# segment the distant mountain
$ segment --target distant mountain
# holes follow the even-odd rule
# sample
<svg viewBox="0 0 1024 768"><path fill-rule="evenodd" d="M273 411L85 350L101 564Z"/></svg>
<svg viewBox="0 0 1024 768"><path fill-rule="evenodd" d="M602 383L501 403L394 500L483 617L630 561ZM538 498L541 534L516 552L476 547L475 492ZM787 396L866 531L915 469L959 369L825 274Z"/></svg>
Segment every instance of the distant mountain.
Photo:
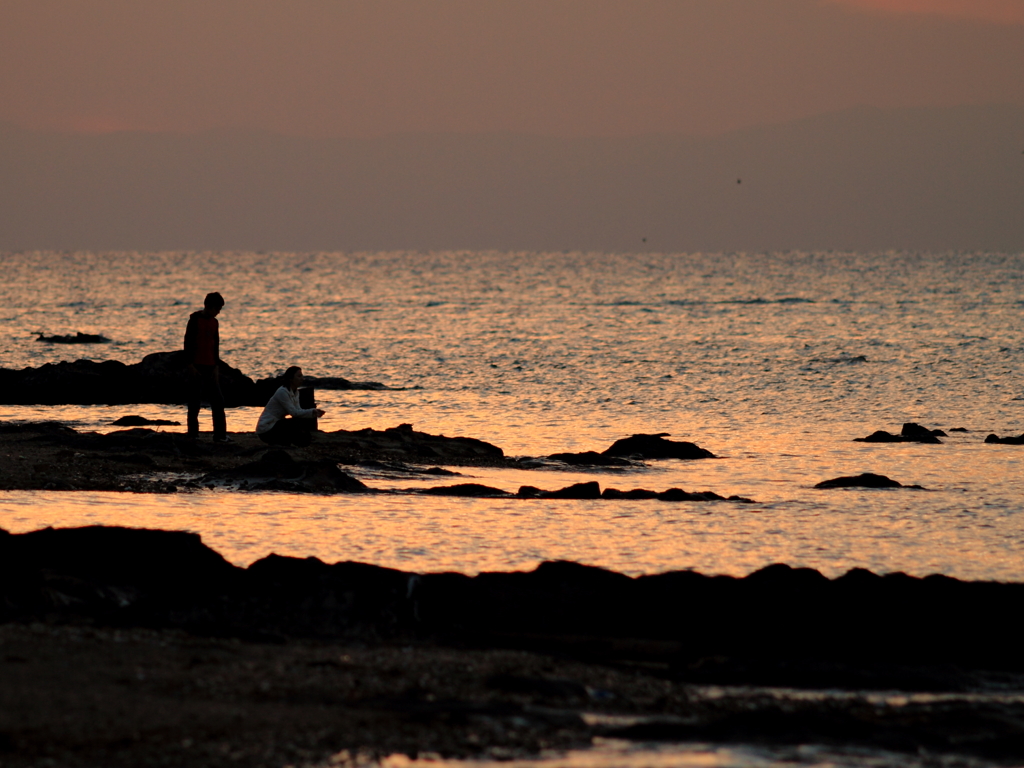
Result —
<svg viewBox="0 0 1024 768"><path fill-rule="evenodd" d="M380 138L312 140L241 131L213 131L192 135L132 133L74 135L34 132L0 124L0 249L202 249L297 250L459 249L659 251L815 249L1024 250L1024 107L996 106L889 110L864 108L704 139L669 136L604 139L567 139L521 135L403 135Z"/></svg>

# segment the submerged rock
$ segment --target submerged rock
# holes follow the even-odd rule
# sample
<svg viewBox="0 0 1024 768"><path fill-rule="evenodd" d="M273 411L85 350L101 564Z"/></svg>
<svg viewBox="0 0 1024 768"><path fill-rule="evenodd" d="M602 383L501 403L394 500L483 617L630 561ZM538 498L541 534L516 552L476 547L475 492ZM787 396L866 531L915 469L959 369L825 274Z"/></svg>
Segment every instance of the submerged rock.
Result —
<svg viewBox="0 0 1024 768"><path fill-rule="evenodd" d="M179 426L182 424L178 421L159 419L151 419L137 415L127 415L110 422L112 426L118 426L133 427L144 426Z"/></svg>
<svg viewBox="0 0 1024 768"><path fill-rule="evenodd" d="M516 494L518 498L537 499L601 499L601 491L598 482L591 481L571 485L554 491L550 491L531 486L521 486Z"/></svg>
<svg viewBox="0 0 1024 768"><path fill-rule="evenodd" d="M67 344L87 344L108 343L112 340L100 334L87 334L80 332L73 335L55 335L49 336L39 333L36 342Z"/></svg>
<svg viewBox="0 0 1024 768"><path fill-rule="evenodd" d="M444 486L421 489L418 493L429 495L477 498L511 497L511 494L503 490L476 483L466 483L450 486Z"/></svg>
<svg viewBox="0 0 1024 768"><path fill-rule="evenodd" d="M602 493L602 498L606 499L621 500L648 500L658 498L660 492L646 489L635 489L624 491L613 488L606 488Z"/></svg>
<svg viewBox="0 0 1024 768"><path fill-rule="evenodd" d="M985 438L984 442L988 444L1024 445L1024 434L1014 437L1015 436L1000 437L994 434L990 434Z"/></svg>
<svg viewBox="0 0 1024 768"><path fill-rule="evenodd" d="M915 485L904 485L886 476L872 473L864 473L857 476L845 476L819 482L813 487L817 489L846 488L851 487L882 488L904 488L924 490L923 486Z"/></svg>
<svg viewBox="0 0 1024 768"><path fill-rule="evenodd" d="M560 453L552 454L547 457L549 460L561 462L573 466L618 466L623 467L634 466L633 462L626 459L591 451L576 453Z"/></svg>
<svg viewBox="0 0 1024 768"><path fill-rule="evenodd" d="M637 456L646 459L694 459L715 458L714 454L690 442L664 440L670 433L659 433L657 434L635 434L628 438L618 440L601 453L606 456L625 457Z"/></svg>
<svg viewBox="0 0 1024 768"><path fill-rule="evenodd" d="M913 442L935 444L942 444L938 437L946 436L945 432L939 429L931 430L914 423L904 423L900 435L895 435L883 430L879 430L864 438L854 438L855 442L889 443Z"/></svg>

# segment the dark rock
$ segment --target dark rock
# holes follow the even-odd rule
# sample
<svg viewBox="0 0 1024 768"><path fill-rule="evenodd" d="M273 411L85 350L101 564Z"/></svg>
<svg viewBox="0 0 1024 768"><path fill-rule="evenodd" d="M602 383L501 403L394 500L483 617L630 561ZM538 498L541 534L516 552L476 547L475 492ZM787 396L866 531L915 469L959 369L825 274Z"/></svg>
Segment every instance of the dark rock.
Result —
<svg viewBox="0 0 1024 768"><path fill-rule="evenodd" d="M0 535L0 621L84 621L119 626L180 627L194 633L264 639L304 636L421 639L481 647L530 648L554 655L617 662L629 659L659 663L669 677L711 684L740 684L753 678L773 685L834 683L848 678L856 688L887 688L886 679L911 687L954 689L963 669L1024 672L1014 609L1024 601L1024 584L966 582L942 576L916 578L899 573L879 576L858 568L832 580L812 569L773 565L742 578L679 571L633 578L607 570L568 562L548 562L526 573L482 573L474 577L451 573L416 575L368 565L271 556L240 570L203 545L195 534L113 528L83 528ZM506 677L493 685L530 690L546 684ZM845 669L872 669L873 678L846 677ZM579 689L558 686L566 696L579 694ZM814 682L814 669L831 671Z"/></svg>
<svg viewBox="0 0 1024 768"><path fill-rule="evenodd" d="M602 453L606 456L616 456L623 457L638 456L645 459L693 459L714 458L714 454L700 447L693 443L672 441L663 439L670 433L660 433L656 434L636 434L628 438L618 440Z"/></svg>
<svg viewBox="0 0 1024 768"><path fill-rule="evenodd" d="M570 699L587 699L588 695L586 687L578 682L565 679L535 678L505 673L494 675L488 678L485 683L488 687L508 693L535 694L551 698Z"/></svg>
<svg viewBox="0 0 1024 768"><path fill-rule="evenodd" d="M924 490L921 486L916 485L906 486L885 476L871 473L864 473L857 476L846 476L823 481L816 484L813 488L822 489L855 487L878 488L906 488Z"/></svg>
<svg viewBox="0 0 1024 768"><path fill-rule="evenodd" d="M200 480L201 484L248 481L244 487L250 490L276 490L298 492L333 493L366 492L370 490L364 483L339 469L336 463L328 460L314 461L297 461L285 450L273 449L266 452L259 460L236 467L208 473Z"/></svg>
<svg viewBox="0 0 1024 768"><path fill-rule="evenodd" d="M606 488L602 493L602 498L609 499L641 500L658 498L658 492L645 489L634 489L627 491L611 488Z"/></svg>
<svg viewBox="0 0 1024 768"><path fill-rule="evenodd" d="M901 430L901 435L906 438L917 439L932 437L938 437L947 436L945 432L939 429L931 430L915 423L904 423Z"/></svg>
<svg viewBox="0 0 1024 768"><path fill-rule="evenodd" d="M883 443L899 443L912 442L934 444L942 444L937 436L946 434L940 430L930 430L913 423L905 423L900 434L895 435L883 430L879 430L864 438L854 438L855 442Z"/></svg>
<svg viewBox="0 0 1024 768"><path fill-rule="evenodd" d="M0 369L0 404L93 404L118 405L138 403L185 405L189 385L182 352L172 351L148 354L140 362L128 365L118 361L67 361L19 370ZM255 381L222 360L219 367L220 385L228 407L244 406L263 407L281 384L279 377ZM309 383L328 390L344 379L311 379ZM369 382L361 383L349 382L348 389L385 389L384 385Z"/></svg>
<svg viewBox="0 0 1024 768"><path fill-rule="evenodd" d="M725 498L713 492L702 492L690 493L678 488L672 488L658 494L657 498L662 501L714 501L725 500Z"/></svg>
<svg viewBox="0 0 1024 768"><path fill-rule="evenodd" d="M152 457L148 455L139 453L131 454L110 454L106 456L107 460L120 463L124 463L136 465L142 467L154 467L156 463Z"/></svg>
<svg viewBox="0 0 1024 768"><path fill-rule="evenodd" d="M521 486L515 496L522 498L565 499L601 499L601 491L598 482L591 481L576 484L552 491L545 490L531 486Z"/></svg>
<svg viewBox="0 0 1024 768"><path fill-rule="evenodd" d="M409 423L381 431L369 429L320 433L318 443L327 448L335 447L351 455L385 456L393 460L427 463L445 463L454 465L473 464L505 466L505 458L502 449L484 441L473 438L435 435L415 431Z"/></svg>
<svg viewBox="0 0 1024 768"><path fill-rule="evenodd" d="M41 530L24 534L0 537L0 621L22 616L46 616L55 613L86 615L105 620L130 621L144 625L169 622L171 615L204 614L210 596L227 590L237 570L214 551L204 546L196 533L94 526L83 528Z"/></svg>
<svg viewBox="0 0 1024 768"><path fill-rule="evenodd" d="M970 431L966 428L961 427L957 427L955 428L951 428L950 427L949 432L955 432L966 433Z"/></svg>
<svg viewBox="0 0 1024 768"><path fill-rule="evenodd" d="M859 442L881 443L900 442L906 442L906 439L899 435L895 435L884 430L878 430L863 438L855 438L854 441Z"/></svg>
<svg viewBox="0 0 1024 768"><path fill-rule="evenodd" d="M593 451L588 451L579 453L557 453L546 457L550 460L557 461L574 466L633 466L633 463L628 460L614 456L607 455Z"/></svg>
<svg viewBox="0 0 1024 768"><path fill-rule="evenodd" d="M162 419L150 419L137 415L127 415L119 418L111 422L111 425L118 426L132 427L147 426L180 426L181 422Z"/></svg>
<svg viewBox="0 0 1024 768"><path fill-rule="evenodd" d="M687 492L681 489L674 488L661 492L657 492L645 489L635 489L628 491L624 491L608 488L603 493L601 498L610 499L655 499L672 502L689 501L703 502L712 501L733 501L745 503L755 503L753 500L734 495L727 498L711 491L697 492Z"/></svg>
<svg viewBox="0 0 1024 768"><path fill-rule="evenodd" d="M599 484L594 481L575 484L553 491L543 491L539 494L539 498L552 499L598 499L602 496Z"/></svg>
<svg viewBox="0 0 1024 768"><path fill-rule="evenodd" d="M984 443L990 444L1024 445L1024 433L1017 437L1009 436L1002 438L994 434L990 434L985 438Z"/></svg>
<svg viewBox="0 0 1024 768"><path fill-rule="evenodd" d="M358 461L356 466L390 475L421 475L444 476L461 476L459 472L439 467L432 467L424 469L399 462L385 462L373 460Z"/></svg>
<svg viewBox="0 0 1024 768"><path fill-rule="evenodd" d="M395 388L387 386L378 382L355 382L339 377L328 377L306 376L305 379L308 385L325 390L359 390L380 391L384 390L393 391L401 391L405 389L404 387Z"/></svg>
<svg viewBox="0 0 1024 768"><path fill-rule="evenodd" d="M66 344L84 344L109 343L111 340L99 334L87 334L80 332L73 335L57 335L49 336L39 333L36 341L40 342Z"/></svg>
<svg viewBox="0 0 1024 768"><path fill-rule="evenodd" d="M119 405L137 403L184 404L187 398L188 382L180 351L149 354L138 363L127 365L118 361L97 362L86 360L45 364L39 367L19 370L0 369L0 402L10 404L92 404ZM265 405L266 398L260 402L251 379L222 361L219 368L220 384L228 407Z"/></svg>
<svg viewBox="0 0 1024 768"><path fill-rule="evenodd" d="M465 483L452 486L435 487L419 490L418 493L441 496L465 497L480 498L507 497L512 496L507 491L475 483Z"/></svg>

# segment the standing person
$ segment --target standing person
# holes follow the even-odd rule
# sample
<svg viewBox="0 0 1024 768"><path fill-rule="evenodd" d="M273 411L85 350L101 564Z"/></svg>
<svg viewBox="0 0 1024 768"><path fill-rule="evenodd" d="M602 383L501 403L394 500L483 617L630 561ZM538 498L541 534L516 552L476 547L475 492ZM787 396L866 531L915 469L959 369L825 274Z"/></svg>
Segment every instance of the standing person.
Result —
<svg viewBox="0 0 1024 768"><path fill-rule="evenodd" d="M219 382L219 325L217 317L225 303L220 293L212 292L205 297L204 309L190 314L184 338L184 352L187 374L189 378L187 422L188 437L198 439L199 431L198 418L202 400L205 395L212 412L214 442L225 443L233 442L227 435L223 396Z"/></svg>
<svg viewBox="0 0 1024 768"><path fill-rule="evenodd" d="M282 378L282 384L273 395L258 420L256 431L262 441L272 445L287 445L292 444L302 447L308 445L312 440L312 423L306 420L324 416L324 411L318 408L305 409L300 406L298 390L303 381L302 369L297 366L287 368Z"/></svg>

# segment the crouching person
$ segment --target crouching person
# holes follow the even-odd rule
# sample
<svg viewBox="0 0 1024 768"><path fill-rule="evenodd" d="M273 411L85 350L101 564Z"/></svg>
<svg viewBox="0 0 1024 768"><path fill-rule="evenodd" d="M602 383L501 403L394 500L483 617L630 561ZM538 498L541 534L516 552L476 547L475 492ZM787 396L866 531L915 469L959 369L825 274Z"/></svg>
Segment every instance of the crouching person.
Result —
<svg viewBox="0 0 1024 768"><path fill-rule="evenodd" d="M264 409L258 421L256 428L257 435L266 443L273 445L293 445L301 447L309 445L312 440L312 424L307 420L324 415L324 411L318 408L305 409L300 406L298 389L304 379L301 368L294 366L287 369L283 377L283 383L274 394Z"/></svg>

